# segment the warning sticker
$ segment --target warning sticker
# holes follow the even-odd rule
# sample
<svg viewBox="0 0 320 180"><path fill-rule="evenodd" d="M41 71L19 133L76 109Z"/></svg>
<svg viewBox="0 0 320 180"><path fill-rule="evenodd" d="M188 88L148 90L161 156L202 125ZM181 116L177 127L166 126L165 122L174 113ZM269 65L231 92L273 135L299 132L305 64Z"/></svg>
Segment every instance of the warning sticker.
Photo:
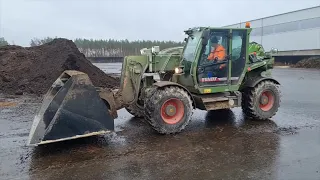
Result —
<svg viewBox="0 0 320 180"><path fill-rule="evenodd" d="M211 93L211 89L204 89L204 93Z"/></svg>

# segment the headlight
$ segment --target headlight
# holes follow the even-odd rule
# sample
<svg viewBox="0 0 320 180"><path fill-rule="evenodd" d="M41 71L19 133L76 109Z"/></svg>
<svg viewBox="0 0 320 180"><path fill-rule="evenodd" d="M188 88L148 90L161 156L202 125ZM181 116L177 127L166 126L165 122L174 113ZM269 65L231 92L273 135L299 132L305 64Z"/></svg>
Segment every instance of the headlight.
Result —
<svg viewBox="0 0 320 180"><path fill-rule="evenodd" d="M177 74L182 73L182 69L177 67L175 69L175 73Z"/></svg>

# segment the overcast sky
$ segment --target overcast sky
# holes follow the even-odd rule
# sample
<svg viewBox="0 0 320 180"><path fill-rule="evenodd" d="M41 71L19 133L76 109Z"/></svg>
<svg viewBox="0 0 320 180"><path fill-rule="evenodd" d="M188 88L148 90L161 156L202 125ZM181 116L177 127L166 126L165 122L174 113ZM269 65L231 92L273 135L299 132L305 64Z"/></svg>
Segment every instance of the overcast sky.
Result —
<svg viewBox="0 0 320 180"><path fill-rule="evenodd" d="M76 38L121 39L138 40L136 39L165 40L182 40L184 37L183 30L195 26L222 26L281 13L320 5L320 0L211 0L0 0L0 36L5 37L9 43L13 42L18 45L29 46L30 39L35 37L42 38L48 36L56 36L72 39Z"/></svg>

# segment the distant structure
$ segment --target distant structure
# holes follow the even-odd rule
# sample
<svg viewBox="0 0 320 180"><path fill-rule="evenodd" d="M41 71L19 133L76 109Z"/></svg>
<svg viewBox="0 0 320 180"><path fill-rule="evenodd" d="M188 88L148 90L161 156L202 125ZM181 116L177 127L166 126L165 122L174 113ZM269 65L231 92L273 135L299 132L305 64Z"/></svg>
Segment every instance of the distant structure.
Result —
<svg viewBox="0 0 320 180"><path fill-rule="evenodd" d="M246 21L239 23L231 25L225 26L224 27L244 28L246 22L250 22L253 29L251 36L250 41L254 41L263 45L266 51L268 51L272 48L276 48L280 51L277 56L301 56L320 55L320 6L308 8L276 15L258 19Z"/></svg>

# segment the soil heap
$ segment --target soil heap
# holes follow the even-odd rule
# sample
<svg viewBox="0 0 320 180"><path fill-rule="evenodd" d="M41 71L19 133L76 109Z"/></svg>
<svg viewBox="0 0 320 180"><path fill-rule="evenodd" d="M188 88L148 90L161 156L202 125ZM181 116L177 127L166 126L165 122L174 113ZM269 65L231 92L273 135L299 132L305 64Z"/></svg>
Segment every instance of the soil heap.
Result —
<svg viewBox="0 0 320 180"><path fill-rule="evenodd" d="M46 93L53 83L64 70L78 70L88 74L94 86L110 88L117 88L119 85L119 80L108 75L94 65L88 60L85 57L78 49L74 43L70 40L58 38L44 45L24 48L24 47L8 45L8 46L0 47L0 93L13 94L22 94L24 93L42 95Z"/></svg>
<svg viewBox="0 0 320 180"><path fill-rule="evenodd" d="M294 67L299 68L313 68L320 69L320 56L315 56L313 57L309 57L311 58L304 59L298 62L294 65Z"/></svg>

